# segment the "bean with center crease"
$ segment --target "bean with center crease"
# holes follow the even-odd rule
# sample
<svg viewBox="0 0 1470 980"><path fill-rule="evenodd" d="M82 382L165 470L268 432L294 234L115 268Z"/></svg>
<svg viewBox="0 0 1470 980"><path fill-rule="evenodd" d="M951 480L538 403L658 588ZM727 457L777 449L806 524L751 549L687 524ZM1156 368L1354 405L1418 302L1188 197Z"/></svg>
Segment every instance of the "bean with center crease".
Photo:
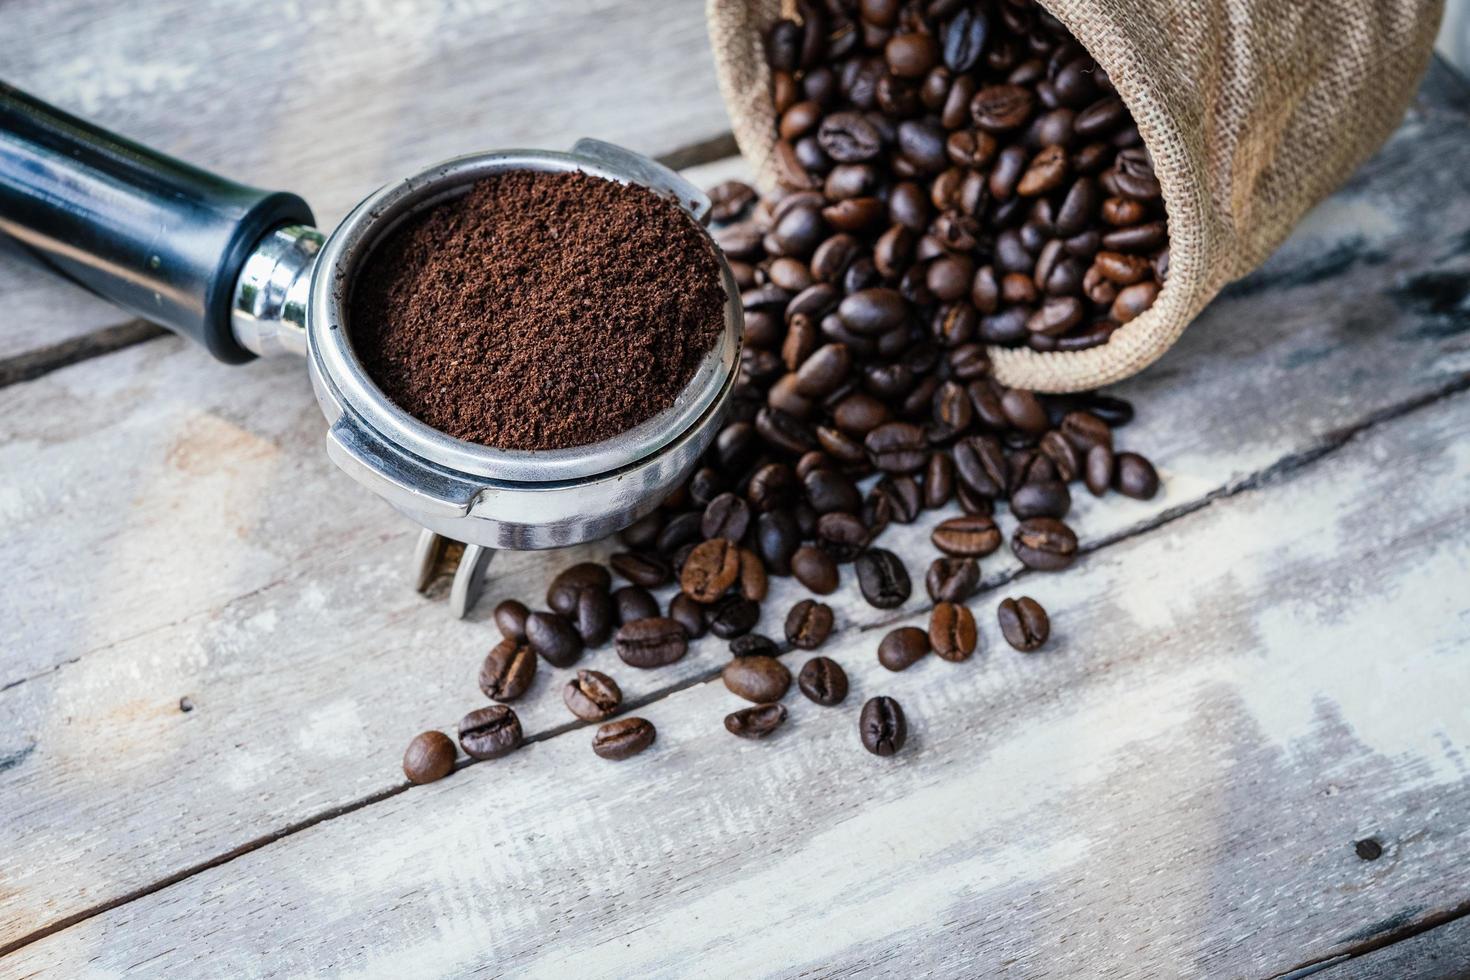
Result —
<svg viewBox="0 0 1470 980"><path fill-rule="evenodd" d="M645 719L637 717L629 717L608 722L597 729L593 741L593 750L599 757L613 761L621 761L640 753L652 745L656 737L656 730L652 723Z"/></svg>
<svg viewBox="0 0 1470 980"><path fill-rule="evenodd" d="M726 716L724 722L727 731L739 737L750 739L763 739L775 732L787 719L787 710L782 704L766 703L738 710Z"/></svg>

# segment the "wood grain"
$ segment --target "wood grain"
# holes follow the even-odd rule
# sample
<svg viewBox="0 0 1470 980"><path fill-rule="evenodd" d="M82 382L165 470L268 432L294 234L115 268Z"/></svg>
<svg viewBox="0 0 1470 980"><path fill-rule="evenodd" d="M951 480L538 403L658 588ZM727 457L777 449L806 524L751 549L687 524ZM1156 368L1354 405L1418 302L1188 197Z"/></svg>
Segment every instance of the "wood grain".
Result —
<svg viewBox="0 0 1470 980"><path fill-rule="evenodd" d="M656 155L721 137L729 130L715 82L701 5L687 0L555 0L481 0L452 4L362 4L345 0L225 0L204 4L183 0L113 6L8 0L0 33L0 62L8 83L135 140L244 182L298 192L310 202L322 227L331 228L353 205L382 184L448 157L477 150L518 146L563 148L582 136L596 136ZM0 362L59 344L129 319L113 307L20 262L8 248L0 253Z"/></svg>
<svg viewBox="0 0 1470 980"><path fill-rule="evenodd" d="M743 975L1260 976L1343 952L1462 900L1470 873L1470 719L1464 711L1464 652L1470 639L1461 586L1470 574L1470 516L1461 491L1470 475L1470 394L1458 394L1381 425L1303 468L1095 555L1066 576L1027 575L1006 591L1032 594L1053 611L1054 641L1030 657L1004 648L983 601L984 652L964 665L930 659L899 675L875 663L873 634L849 633L823 652L842 661L854 682L848 704L827 710L790 695L791 722L767 743L738 742L720 728L720 716L740 703L716 682L682 690L640 710L661 732L649 754L619 765L593 758L582 730L316 826L23 948L7 964L14 974L108 972L142 962L150 972L261 976L418 974L567 976ZM910 714L910 743L890 760L869 757L856 742L856 706L878 692L898 698ZM1352 842L1372 834L1386 846L1379 861L1360 860Z"/></svg>
<svg viewBox="0 0 1470 980"><path fill-rule="evenodd" d="M1319 974L1320 980L1467 980L1470 976L1470 916L1462 916L1453 921L1360 957L1354 957Z"/></svg>

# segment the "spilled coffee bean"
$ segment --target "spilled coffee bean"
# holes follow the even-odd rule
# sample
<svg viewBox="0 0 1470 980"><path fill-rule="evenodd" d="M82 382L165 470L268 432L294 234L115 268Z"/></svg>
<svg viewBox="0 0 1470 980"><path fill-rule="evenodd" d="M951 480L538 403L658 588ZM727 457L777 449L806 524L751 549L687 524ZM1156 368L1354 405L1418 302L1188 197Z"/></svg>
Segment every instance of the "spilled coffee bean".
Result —
<svg viewBox="0 0 1470 980"><path fill-rule="evenodd" d="M615 761L625 760L642 752L652 745L656 737L656 730L653 724L647 720L639 717L629 717L608 722L597 729L594 735L592 746L595 754L604 759Z"/></svg>
<svg viewBox="0 0 1470 980"><path fill-rule="evenodd" d="M904 745L907 735L907 725L904 713L898 702L890 697L881 696L872 698L863 705L859 720L860 737L864 747L873 754L886 757L897 753Z"/></svg>
<svg viewBox="0 0 1470 980"><path fill-rule="evenodd" d="M766 703L735 711L726 716L724 722L727 731L739 737L750 739L762 739L774 733L787 719L787 710L782 704Z"/></svg>
<svg viewBox="0 0 1470 980"><path fill-rule="evenodd" d="M820 705L831 706L841 703L847 696L849 684L847 676L841 665L827 657L814 657L804 664L797 678L798 687L807 698Z"/></svg>

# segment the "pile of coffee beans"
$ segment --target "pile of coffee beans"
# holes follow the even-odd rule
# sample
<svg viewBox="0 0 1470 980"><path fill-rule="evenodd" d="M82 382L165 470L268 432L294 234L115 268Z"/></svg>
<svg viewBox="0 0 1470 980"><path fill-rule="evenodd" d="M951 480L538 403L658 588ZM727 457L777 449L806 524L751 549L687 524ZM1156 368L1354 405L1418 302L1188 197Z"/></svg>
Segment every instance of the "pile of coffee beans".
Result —
<svg viewBox="0 0 1470 980"><path fill-rule="evenodd" d="M1148 500L1159 490L1159 476L1145 457L1118 449L1114 433L1134 417L1129 403L1103 394L1044 395L1001 385L991 374L987 343L1070 351L1098 344L1153 303L1167 272L1168 246L1159 187L1136 129L1105 75L1053 18L1029 0L966 3L949 0L797 0L800 19L779 21L766 39L780 124L781 194L764 200L742 182L713 189L715 234L741 287L746 327L740 372L724 427L690 479L652 513L623 531L608 565L582 562L560 572L537 612L511 599L494 611L504 639L486 656L479 683L491 701L513 701L528 689L540 660L564 669L609 640L628 669L656 669L676 662L706 633L729 642L731 658L718 674L729 691L752 704L725 717L726 731L743 739L765 739L786 724L792 675L779 642L756 632L771 576L791 576L816 597L832 595L848 577L874 609L896 609L912 596L914 576L899 555L876 545L885 528L949 508L928 530L936 555L921 577L932 607L927 629L899 626L877 642L877 662L891 671L905 671L929 653L960 664L981 650L981 628L968 603L981 587L980 561L1005 546L1030 570L1059 572L1077 560L1079 540L1067 522L1075 488ZM562 690L575 718L598 725L592 751L606 759L626 759L652 745L655 727L644 718L620 717L622 691L610 675L581 668ZM520 743L514 711L503 703L471 712L460 722L460 745L471 757L494 758ZM898 701L879 694L857 711L859 742L874 755L891 756L904 747L909 723ZM1001 601L995 620L1009 646L1030 654L1048 642L1051 621L1039 602L1022 595ZM818 598L804 598L784 613L785 649L816 651L834 631L834 611ZM848 676L837 661L817 654L796 673L797 690L817 706L841 706L849 693ZM453 745L439 733L424 733L412 743L403 765L412 782L430 781L453 769Z"/></svg>
<svg viewBox="0 0 1470 980"><path fill-rule="evenodd" d="M797 0L798 20L779 20L765 38L779 128L774 157L779 182L788 193L763 220L736 225L723 239L728 252L750 266L764 257L795 260L775 267L767 281L773 293L802 294L803 336L845 345L850 353L882 347L887 355L906 345L911 324L926 325L937 345L952 352L974 341L1054 352L1096 346L1152 305L1167 276L1170 252L1161 189L1136 125L1104 72L1054 17L1030 0ZM830 352L782 388L788 396L813 398L843 362ZM733 210L749 199L736 187L726 200Z"/></svg>

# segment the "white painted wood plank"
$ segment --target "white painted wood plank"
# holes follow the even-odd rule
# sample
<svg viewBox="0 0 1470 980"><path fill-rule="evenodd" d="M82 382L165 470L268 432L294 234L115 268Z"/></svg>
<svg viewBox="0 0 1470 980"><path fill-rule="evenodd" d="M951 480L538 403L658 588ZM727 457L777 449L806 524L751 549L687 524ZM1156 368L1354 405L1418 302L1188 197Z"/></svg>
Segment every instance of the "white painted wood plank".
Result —
<svg viewBox="0 0 1470 980"><path fill-rule="evenodd" d="M0 828L0 852L10 856L0 933L10 941L319 814L392 788L401 745L420 728L449 724L479 701L473 674L493 635L487 609L506 593L533 598L567 557L505 556L477 622L458 623L406 591L402 569L414 532L332 470L320 454L320 425L296 365L269 363L228 370L167 339L0 392L0 496L11 531L0 542L0 559L13 573L0 600L0 621L21 625L5 656L0 714L0 794L24 801ZM1124 533L1297 454L1309 453L1378 412L1464 379L1470 366L1464 317L1452 303L1441 312L1425 307L1411 281L1463 285L1470 261L1456 235L1470 224L1469 168L1442 167L1470 150L1444 129L1408 131L1356 187L1324 208L1270 267L1270 289L1241 288L1218 304L1170 358L1124 391L1137 399L1143 416L1122 440L1157 457L1168 478L1168 495L1150 504L1080 498L1077 525L1092 543ZM653 675L617 672L634 697L704 673L719 663L721 644L708 640L683 663ZM523 711L529 732L566 722L549 669ZM890 531L884 544L927 561L926 526ZM839 619L851 626L875 621L849 586L838 602ZM797 592L785 584L768 607L766 629L774 632ZM1425 229L1418 215L1433 200L1444 223ZM1015 568L999 556L985 563L991 578ZM183 716L177 702L187 694L196 710ZM175 835L174 847L157 848L160 834Z"/></svg>
<svg viewBox="0 0 1470 980"><path fill-rule="evenodd" d="M1470 977L1470 917L1463 916L1441 926L1360 957L1355 957L1320 974L1321 980L1465 980Z"/></svg>
<svg viewBox="0 0 1470 980"><path fill-rule="evenodd" d="M327 229L377 187L442 159L476 150L518 146L564 147L582 135L599 136L655 155L698 142L729 130L712 69L701 4L683 0L484 0L451 4L363 4L346 0L170 0L128 5L8 0L0 30L0 63L8 83L141 142L241 181L301 193ZM105 303L22 264L8 251L0 253L0 360L68 340L128 318Z"/></svg>
<svg viewBox="0 0 1470 980"><path fill-rule="evenodd" d="M1382 425L1281 482L1220 500L1168 527L1087 558L1073 575L1029 575L1017 586L1053 610L1054 643L1030 657L1003 647L992 622L993 596L980 603L986 651L963 665L931 659L898 676L875 664L876 634L851 635L831 650L854 679L849 703L831 710L788 696L793 720L768 743L738 742L719 723L739 703L716 682L677 692L643 710L661 733L648 755L616 765L592 757L586 731L570 733L327 822L34 943L11 957L13 973L104 974L138 962L159 974L623 976L744 975L1256 976L1344 951L1464 898L1455 884L1470 880L1470 717L1465 707L1470 518L1461 493L1470 475L1470 395L1463 393ZM878 692L899 698L910 715L910 744L889 761L868 756L856 742L856 706ZM1379 861L1359 860L1352 842L1373 833L1386 845Z"/></svg>

